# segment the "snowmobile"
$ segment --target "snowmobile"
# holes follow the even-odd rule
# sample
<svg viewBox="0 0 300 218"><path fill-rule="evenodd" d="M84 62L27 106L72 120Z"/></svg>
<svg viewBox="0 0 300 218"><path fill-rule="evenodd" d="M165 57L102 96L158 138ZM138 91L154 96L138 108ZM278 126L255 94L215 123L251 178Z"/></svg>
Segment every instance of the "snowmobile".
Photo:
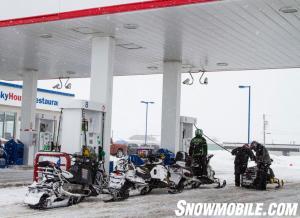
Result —
<svg viewBox="0 0 300 218"><path fill-rule="evenodd" d="M260 170L258 166L253 166L247 168L244 174L242 174L241 179L241 186L247 188L253 188L260 189L259 184L259 176ZM279 188L283 187L284 183L283 180L281 180L275 177L275 176L272 169L271 170L270 164L264 164L263 168L264 167L267 174L266 175L266 184L276 184L276 187L274 188Z"/></svg>
<svg viewBox="0 0 300 218"><path fill-rule="evenodd" d="M30 186L28 188L24 201L30 208L37 209L43 209L66 206L79 203L86 197L92 196L96 196L101 193L107 182L104 171L103 163L101 160L96 164L81 156L75 156L75 164L71 166L70 172L61 169L59 164L48 161L43 161L39 163L39 166L43 168L41 181L35 182Z"/></svg>
<svg viewBox="0 0 300 218"><path fill-rule="evenodd" d="M148 168L147 168L143 166L136 166L130 161L128 161L128 169L126 173L126 177L129 183L128 183L130 187L130 192L135 193L142 195L148 194L151 191L148 182L149 181L151 180L151 176L149 171Z"/></svg>
<svg viewBox="0 0 300 218"><path fill-rule="evenodd" d="M210 162L211 158L215 155L211 154L206 157L207 165L207 175L200 175L200 176L195 173L195 168L196 170L199 166L199 164L193 161L192 162L192 168L194 173L194 177L196 177L200 182L201 183L194 182L193 186L194 188L198 188L201 185L213 184L217 184L218 185L214 188L224 188L226 185L226 180L220 181L220 179L215 177L215 172L210 164Z"/></svg>
<svg viewBox="0 0 300 218"><path fill-rule="evenodd" d="M149 189L147 193L149 193L152 189L159 188L167 188L169 193L173 194L182 192L184 188L184 184L186 180L186 178L185 174L191 174L190 169L188 169L177 164L177 165L173 164L168 166L164 165L164 159L160 157L162 156L160 155L150 155L148 163L145 164L142 169L144 172L144 176L148 174L148 178L150 178L145 181L149 184Z"/></svg>
<svg viewBox="0 0 300 218"><path fill-rule="evenodd" d="M222 188L226 186L226 180L220 181L220 179L215 177L215 171L214 171L209 163L211 159L214 155L208 155L206 159L207 163L207 175L198 175L199 164L190 157L186 152L180 151L176 154L175 162L176 160L175 166L179 164L180 165L187 171L183 173L185 179L184 186L186 187L190 186L192 188L198 188L202 185L212 184L216 184L218 185L214 188Z"/></svg>
<svg viewBox="0 0 300 218"><path fill-rule="evenodd" d="M155 188L168 188L168 193L177 193L183 191L183 184L185 180L183 175L183 171L182 167L176 166L166 166L163 164L163 160L159 159L156 155L151 155L149 158L149 162L142 166L136 166L130 161L125 157L120 159L113 173L110 174L109 190L112 194L112 199L107 201L123 200L129 196L129 192L136 192L142 195L148 194Z"/></svg>
<svg viewBox="0 0 300 218"><path fill-rule="evenodd" d="M108 186L107 187L109 192L112 198L104 200L104 202L108 202L126 200L129 196L130 186L131 186L126 174L128 170L128 161L126 157L121 157L117 162L117 164L113 171L113 172L110 173Z"/></svg>

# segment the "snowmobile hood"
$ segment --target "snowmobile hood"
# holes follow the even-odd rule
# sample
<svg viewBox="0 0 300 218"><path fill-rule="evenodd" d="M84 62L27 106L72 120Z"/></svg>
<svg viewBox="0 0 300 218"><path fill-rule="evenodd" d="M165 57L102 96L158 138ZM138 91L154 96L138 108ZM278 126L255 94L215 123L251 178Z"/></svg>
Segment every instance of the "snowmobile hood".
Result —
<svg viewBox="0 0 300 218"><path fill-rule="evenodd" d="M46 193L42 191L40 192L36 190L31 190L27 192L24 199L24 203L30 205L34 206L35 205L39 204L41 197Z"/></svg>
<svg viewBox="0 0 300 218"><path fill-rule="evenodd" d="M62 169L62 174L66 179L70 179L73 178L73 174L67 171L63 170Z"/></svg>
<svg viewBox="0 0 300 218"><path fill-rule="evenodd" d="M29 188L34 188L39 184L35 181L29 186L27 187Z"/></svg>

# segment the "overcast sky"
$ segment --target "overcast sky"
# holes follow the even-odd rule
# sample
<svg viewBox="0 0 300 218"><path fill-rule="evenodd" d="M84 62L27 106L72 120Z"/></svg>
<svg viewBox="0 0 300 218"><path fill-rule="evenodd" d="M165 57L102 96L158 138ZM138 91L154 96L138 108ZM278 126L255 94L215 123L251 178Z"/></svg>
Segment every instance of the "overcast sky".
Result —
<svg viewBox="0 0 300 218"><path fill-rule="evenodd" d="M182 85L181 96L181 115L196 117L198 121L198 126L201 127L208 136L215 137L221 142L226 141L239 141L243 142L247 141L247 124L248 102L248 93L247 89L239 89L238 85L251 85L252 89L251 126L251 139L262 140L263 121L262 120L264 112L269 122L268 130L271 134L267 136L267 143L289 143L293 141L300 143L300 103L298 102L300 94L300 74L298 69L291 69L287 70L248 71L238 72L216 72L206 73L209 79L209 83L206 87L197 83L198 75L193 86ZM150 100L156 103L149 108L149 120L148 124L149 134L160 135L161 117L162 83L162 75L150 75L146 76L137 76L115 77L114 79L112 127L114 135L114 139L125 139L135 134L144 134L145 126L145 105L140 103L141 100ZM72 92L80 99L89 99L89 79L72 79ZM48 88L52 88L56 81L39 81L39 87ZM182 80L186 79L189 76L183 73Z"/></svg>

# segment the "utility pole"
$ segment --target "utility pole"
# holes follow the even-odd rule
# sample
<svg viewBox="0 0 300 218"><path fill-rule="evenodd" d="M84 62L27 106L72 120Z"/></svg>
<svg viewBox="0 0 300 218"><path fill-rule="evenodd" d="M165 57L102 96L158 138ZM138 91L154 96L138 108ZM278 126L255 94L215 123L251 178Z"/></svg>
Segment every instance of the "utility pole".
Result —
<svg viewBox="0 0 300 218"><path fill-rule="evenodd" d="M266 144L266 127L265 114L263 114L263 141L264 147Z"/></svg>
<svg viewBox="0 0 300 218"><path fill-rule="evenodd" d="M251 119L250 121L251 109L251 86L248 86L240 85L239 88L247 88L248 90L248 144L250 144L250 123Z"/></svg>
<svg viewBox="0 0 300 218"><path fill-rule="evenodd" d="M146 104L146 120L145 135L145 145L147 145L147 133L148 119L148 108L149 104L153 104L156 102L148 101L141 101L141 103Z"/></svg>

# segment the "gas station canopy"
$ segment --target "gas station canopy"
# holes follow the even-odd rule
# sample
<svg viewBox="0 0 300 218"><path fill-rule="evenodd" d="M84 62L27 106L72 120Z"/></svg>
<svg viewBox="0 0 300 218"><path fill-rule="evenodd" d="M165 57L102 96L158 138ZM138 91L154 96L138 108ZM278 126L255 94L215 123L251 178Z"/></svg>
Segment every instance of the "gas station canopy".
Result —
<svg viewBox="0 0 300 218"><path fill-rule="evenodd" d="M153 3L164 1L153 1L152 5L140 9L120 7L119 11L113 10L101 11L98 7L98 13L93 10L82 12L69 12L69 16L64 16L53 19L41 16L31 19L21 19L0 21L0 79L11 80L20 80L27 71L38 71L38 79L53 79L61 76L76 77L89 77L91 62L91 38L98 36L110 36L116 38L116 46L114 75L135 75L158 74L162 73L162 66L164 61L182 61L182 72L202 70L209 71L251 70L258 69L291 68L300 67L300 1L294 0L253 0L195 1L174 0L174 5Z"/></svg>

